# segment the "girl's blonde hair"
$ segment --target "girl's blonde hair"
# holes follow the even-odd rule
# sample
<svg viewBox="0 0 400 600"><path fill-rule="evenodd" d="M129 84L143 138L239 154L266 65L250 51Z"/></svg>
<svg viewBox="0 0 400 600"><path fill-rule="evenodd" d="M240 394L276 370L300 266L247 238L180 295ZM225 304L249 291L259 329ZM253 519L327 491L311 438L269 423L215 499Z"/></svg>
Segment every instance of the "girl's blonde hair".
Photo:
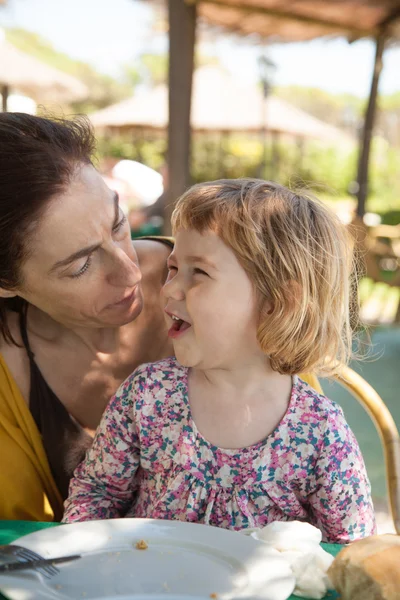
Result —
<svg viewBox="0 0 400 600"><path fill-rule="evenodd" d="M260 301L260 319L257 336L261 348L270 359L272 367L281 373L292 374L303 372L315 372L321 375L333 375L339 363L347 363L351 355L352 333L350 322L350 304L354 309L355 273L353 266L353 241L346 228L326 206L316 199L303 194L296 193L276 183L253 179L211 181L193 186L178 200L172 216L173 233L180 229L193 229L201 233L210 230L216 233L233 251L253 283Z"/></svg>

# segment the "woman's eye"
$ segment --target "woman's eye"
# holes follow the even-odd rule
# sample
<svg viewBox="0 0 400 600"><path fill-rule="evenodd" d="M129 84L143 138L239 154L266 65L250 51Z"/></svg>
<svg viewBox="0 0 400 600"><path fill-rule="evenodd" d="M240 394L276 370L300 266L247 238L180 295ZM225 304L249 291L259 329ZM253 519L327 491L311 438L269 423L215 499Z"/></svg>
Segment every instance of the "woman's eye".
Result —
<svg viewBox="0 0 400 600"><path fill-rule="evenodd" d="M124 213L121 219L112 229L113 233L117 233L123 226L126 223L127 219L125 214Z"/></svg>
<svg viewBox="0 0 400 600"><path fill-rule="evenodd" d="M73 278L78 278L84 274L88 269L89 268L91 263L92 257L93 256L89 255L85 263L81 269L72 275L70 276Z"/></svg>

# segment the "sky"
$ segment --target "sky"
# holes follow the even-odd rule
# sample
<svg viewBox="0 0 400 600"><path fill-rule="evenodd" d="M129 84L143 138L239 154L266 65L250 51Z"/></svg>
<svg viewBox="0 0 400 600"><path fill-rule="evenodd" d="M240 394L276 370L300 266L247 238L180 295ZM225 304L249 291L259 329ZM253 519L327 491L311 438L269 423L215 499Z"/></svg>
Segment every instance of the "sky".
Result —
<svg viewBox="0 0 400 600"><path fill-rule="evenodd" d="M45 0L7 0L6 7L0 6L0 27L20 27L38 33L49 41L58 50L94 66L97 70L119 77L123 71L123 66L137 59L142 53L167 51L168 43L166 34L153 32L154 13L150 3L138 0ZM319 40L305 43L268 46L265 51L276 64L274 79L275 85L297 85L320 88L335 93L348 93L363 97L368 96L374 56L374 44L370 41L361 41L350 45L343 39L332 40ZM225 67L241 79L248 82L258 80L257 58L264 51L263 47L245 39L239 40L225 34L208 39L202 44L203 52L217 57ZM400 91L400 48L385 51L384 68L380 83L380 92L386 94Z"/></svg>

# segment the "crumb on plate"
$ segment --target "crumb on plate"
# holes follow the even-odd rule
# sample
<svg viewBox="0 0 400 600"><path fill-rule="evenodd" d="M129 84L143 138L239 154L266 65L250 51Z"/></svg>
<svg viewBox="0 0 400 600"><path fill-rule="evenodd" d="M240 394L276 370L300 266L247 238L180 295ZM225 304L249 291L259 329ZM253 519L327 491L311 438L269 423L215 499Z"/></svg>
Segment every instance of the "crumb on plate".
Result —
<svg viewBox="0 0 400 600"><path fill-rule="evenodd" d="M217 597L219 596L215 593L211 593L210 596L210 598L215 599L219 598Z"/></svg>
<svg viewBox="0 0 400 600"><path fill-rule="evenodd" d="M148 545L144 540L140 540L135 544L136 549L140 550L144 550L148 549Z"/></svg>

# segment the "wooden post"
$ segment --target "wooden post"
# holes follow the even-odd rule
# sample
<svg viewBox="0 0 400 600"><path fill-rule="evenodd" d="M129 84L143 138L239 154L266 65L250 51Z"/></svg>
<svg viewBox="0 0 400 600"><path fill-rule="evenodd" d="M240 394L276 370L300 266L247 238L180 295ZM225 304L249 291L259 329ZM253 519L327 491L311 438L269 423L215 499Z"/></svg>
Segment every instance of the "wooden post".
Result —
<svg viewBox="0 0 400 600"><path fill-rule="evenodd" d="M169 16L169 113L168 136L168 178L169 182L168 191L166 195L164 231L167 235L171 233L170 219L175 201L183 193L190 183L190 156L191 144L190 115L195 42L196 20L197 11L195 3L182 0L168 0Z"/></svg>
<svg viewBox="0 0 400 600"><path fill-rule="evenodd" d="M361 139L361 145L358 166L357 180L358 184L358 189L357 218L362 219L365 213L366 202L368 194L368 171L371 143L376 112L379 79L382 68L382 59L386 39L386 35L383 31L376 40L376 45L374 69L371 84L370 93Z"/></svg>
<svg viewBox="0 0 400 600"><path fill-rule="evenodd" d="M8 102L9 90L9 86L5 84L4 83L1 87L2 99L2 110L3 112L7 112L8 108Z"/></svg>

